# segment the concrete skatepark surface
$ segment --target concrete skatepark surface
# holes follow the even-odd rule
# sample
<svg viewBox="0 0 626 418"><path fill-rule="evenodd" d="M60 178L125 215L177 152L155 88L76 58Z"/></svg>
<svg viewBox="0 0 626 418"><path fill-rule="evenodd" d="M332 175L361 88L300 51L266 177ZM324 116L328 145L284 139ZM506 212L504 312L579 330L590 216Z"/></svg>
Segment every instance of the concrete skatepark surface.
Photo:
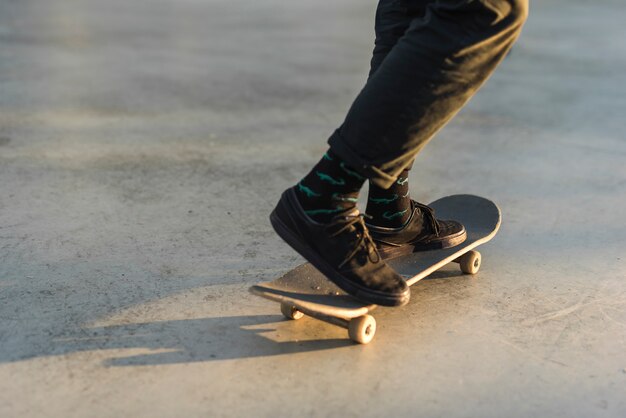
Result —
<svg viewBox="0 0 626 418"><path fill-rule="evenodd" d="M277 305L246 293L249 285L279 276L303 261L272 232L267 216L282 191L300 178L326 149L325 140L336 127L365 79L372 42L373 1L164 1L5 1L0 2L0 416L227 416L624 417L626 413L626 222L626 149L624 111L626 104L626 7L621 0L596 2L554 0L534 2L522 39L486 86L419 156L412 174L412 195L423 202L454 193L473 193L491 198L503 208L503 224L498 236L483 248L483 267L476 277L461 276L455 265L414 286L409 306L377 310L377 338L368 346L353 345L341 329L307 318L297 322L283 321Z"/></svg>

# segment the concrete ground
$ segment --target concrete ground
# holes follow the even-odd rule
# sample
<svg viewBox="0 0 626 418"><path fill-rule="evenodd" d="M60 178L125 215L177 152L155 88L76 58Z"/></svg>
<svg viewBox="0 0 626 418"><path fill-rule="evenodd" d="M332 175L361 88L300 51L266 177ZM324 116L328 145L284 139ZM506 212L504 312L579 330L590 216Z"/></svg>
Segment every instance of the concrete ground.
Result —
<svg viewBox="0 0 626 418"><path fill-rule="evenodd" d="M484 266L476 277L466 277L451 268L413 287L411 304L401 308L377 310L378 335L370 346L353 345L341 329L310 319L284 322L276 305L246 293L249 285L282 274L303 261L272 232L267 216L282 191L301 177L326 149L325 140L339 123L365 79L372 42L373 1L89 0L9 1L0 1L0 416L273 416L626 417L626 128L626 7L621 0L597 2L562 0L534 2L524 35L495 76L467 107L421 154L412 175L412 195L425 202L456 192L486 195L500 204L505 219L498 237L483 248Z"/></svg>

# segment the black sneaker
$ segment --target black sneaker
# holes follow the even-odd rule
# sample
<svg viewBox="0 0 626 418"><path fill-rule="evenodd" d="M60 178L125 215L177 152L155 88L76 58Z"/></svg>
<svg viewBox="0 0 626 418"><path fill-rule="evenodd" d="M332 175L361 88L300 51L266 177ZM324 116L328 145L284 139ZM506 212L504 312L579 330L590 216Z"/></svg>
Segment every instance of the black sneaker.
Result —
<svg viewBox="0 0 626 418"><path fill-rule="evenodd" d="M279 202L270 216L270 220L278 235L335 284L349 294L363 302L387 306L398 306L406 304L410 297L410 290L403 278L387 265L379 254L361 215L357 209L352 209L337 216L328 224L323 224L313 221L304 211L298 200L294 189L290 188L283 193Z"/></svg>
<svg viewBox="0 0 626 418"><path fill-rule="evenodd" d="M411 200L412 210L411 216L404 226L397 228L389 228L366 224L376 244L379 252L384 259L389 259L419 251L448 248L458 245L465 241L467 236L465 228L461 223L450 220L439 220L435 218L434 210L427 206Z"/></svg>

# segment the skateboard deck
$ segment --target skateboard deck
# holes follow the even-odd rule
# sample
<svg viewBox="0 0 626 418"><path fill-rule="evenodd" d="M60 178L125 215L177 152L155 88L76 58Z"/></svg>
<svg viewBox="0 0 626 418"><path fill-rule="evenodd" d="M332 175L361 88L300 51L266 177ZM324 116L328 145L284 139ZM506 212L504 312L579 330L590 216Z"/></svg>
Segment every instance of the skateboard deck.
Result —
<svg viewBox="0 0 626 418"><path fill-rule="evenodd" d="M304 314L348 329L350 338L357 343L369 343L375 334L376 324L374 318L368 314L378 306L359 301L348 295L330 281L309 263L304 263L274 281L257 284L250 287L250 292L261 297L280 303L282 313L289 319L300 319ZM474 274L478 272L481 262L481 254L473 249L492 239L498 231L501 221L501 213L496 204L486 198L470 195L454 195L439 199L428 205L433 208L438 219L450 219L462 222L467 232L467 238L463 243L451 248L418 252L387 261L389 265L405 278L408 284L412 285L444 266L452 262L458 262L463 273Z"/></svg>

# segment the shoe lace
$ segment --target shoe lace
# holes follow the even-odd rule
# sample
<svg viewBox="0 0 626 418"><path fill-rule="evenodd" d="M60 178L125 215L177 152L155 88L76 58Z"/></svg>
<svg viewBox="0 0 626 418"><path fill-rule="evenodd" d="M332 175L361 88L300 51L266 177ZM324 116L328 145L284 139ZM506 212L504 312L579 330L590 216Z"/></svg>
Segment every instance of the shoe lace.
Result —
<svg viewBox="0 0 626 418"><path fill-rule="evenodd" d="M361 213L357 215L350 215L337 217L327 226L331 230L338 227L329 237L335 237L346 231L353 226L355 227L357 239L352 250L338 266L340 268L342 267L358 254L362 250L366 250L368 259L375 264L381 260L374 242L365 224L364 218L371 218L371 216Z"/></svg>
<svg viewBox="0 0 626 418"><path fill-rule="evenodd" d="M420 210L423 215L424 222L429 224L433 232L437 236L439 236L440 230L439 224L435 217L434 210L430 207L426 205L414 201L415 206L417 206Z"/></svg>

